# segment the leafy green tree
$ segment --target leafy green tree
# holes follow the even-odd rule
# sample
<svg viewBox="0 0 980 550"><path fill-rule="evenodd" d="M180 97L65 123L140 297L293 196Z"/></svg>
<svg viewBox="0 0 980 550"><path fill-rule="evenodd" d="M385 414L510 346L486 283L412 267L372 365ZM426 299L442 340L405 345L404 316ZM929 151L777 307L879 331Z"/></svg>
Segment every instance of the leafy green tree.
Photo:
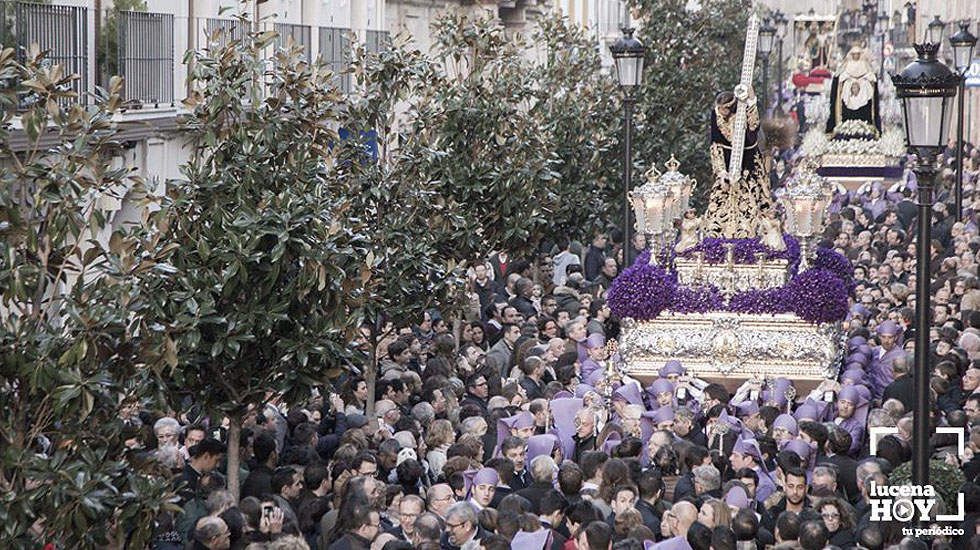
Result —
<svg viewBox="0 0 980 550"><path fill-rule="evenodd" d="M114 543L143 547L151 537L156 516L174 509L168 476L159 474L143 454L124 443L137 434L124 430L122 404L146 398L156 376L157 357L143 346L144 328L138 320L142 299L135 281L140 272L156 268L156 257L134 253L126 226L113 230L104 199L119 199L124 192L139 197L143 184L116 161L121 151L111 119L120 106L121 79L114 78L90 111L72 102L71 79L58 65L45 66L39 53L31 52L24 66L16 62L14 49L0 51L0 81L18 84L0 89L0 165L4 166L0 180L0 398L0 546L6 548L36 548L46 541L73 548L98 548ZM12 135L13 122L19 115L27 145Z"/></svg>
<svg viewBox="0 0 980 550"><path fill-rule="evenodd" d="M706 196L712 180L709 158L708 128L715 95L719 92L733 89L739 79L747 20L752 8L749 0L702 0L700 11L686 11L686 0L632 0L633 13L639 16L638 38L648 47L645 63L643 83L638 92L635 120L634 155L640 172L655 162L661 167L673 153L681 163L681 171L695 177L699 184L692 202L699 207L706 205Z"/></svg>
<svg viewBox="0 0 980 550"><path fill-rule="evenodd" d="M593 229L603 228L617 216L621 202L621 167L619 163L620 117L620 95L614 79L601 69L601 62L593 40L582 28L568 24L567 20L554 13L538 20L531 41L543 50L533 60L532 76L536 83L537 100L530 113L537 121L537 129L545 138L547 146L557 157L557 179L553 186L557 199L548 206L547 226L542 235L543 239L553 241L559 235L588 238Z"/></svg>
<svg viewBox="0 0 980 550"><path fill-rule="evenodd" d="M409 141L405 146L425 153L426 165L421 169L426 180L433 182L438 193L460 205L466 213L457 222L453 240L459 258L478 258L489 250L504 248L515 254L534 252L547 229L553 205L564 199L559 194L558 158L531 112L537 100L536 83L525 55L526 44L520 37L508 38L502 25L485 20L472 20L451 12L434 23L435 42L432 55L438 69L409 113L405 133Z"/></svg>
<svg viewBox="0 0 980 550"><path fill-rule="evenodd" d="M341 125L351 136L339 144L330 175L338 192L350 198L349 216L356 219L370 220L370 229L364 235L369 244L370 277L364 281L363 302L358 315L365 324L367 357L363 358L364 375L368 386L367 411L369 418L373 413L380 344L393 336L395 328L418 322L426 309L435 308L450 312L463 286L461 272L465 264L457 253L459 228L463 226L465 212L455 200L440 193L438 184L425 172L436 153L419 146L398 132L398 107L424 96L436 70L432 62L419 52L406 49L398 37L396 46L372 54L359 47L355 52L351 68L357 92L347 97ZM364 152L373 145L379 154L376 160Z"/></svg>
<svg viewBox="0 0 980 550"><path fill-rule="evenodd" d="M359 321L356 313L363 303L363 285L371 276L372 261L362 231L371 221L350 218L351 198L337 193L327 175L338 139L336 129L341 98L324 69L301 62L297 50L277 52L269 64L262 53L275 39L275 32L265 32L189 54L193 92L186 102L191 112L182 125L192 149L190 160L181 168L185 179L169 182L166 200L152 220L158 230L156 251L167 258L172 269L152 271L144 279L148 317L164 349L173 349L167 374L168 394L175 402L188 395L212 414L229 418L228 485L237 497L240 426L246 414L274 394L282 394L288 404L308 399L311 390L352 356L347 344L354 338Z"/></svg>

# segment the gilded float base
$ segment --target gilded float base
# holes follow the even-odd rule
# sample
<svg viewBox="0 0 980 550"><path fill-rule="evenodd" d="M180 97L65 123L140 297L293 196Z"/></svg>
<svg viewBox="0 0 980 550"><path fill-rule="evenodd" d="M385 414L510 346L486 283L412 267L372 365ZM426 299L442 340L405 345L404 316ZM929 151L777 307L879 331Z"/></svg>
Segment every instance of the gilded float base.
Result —
<svg viewBox="0 0 980 550"><path fill-rule="evenodd" d="M787 260L774 260L762 261L756 264L708 264L689 259L677 259L674 263L680 286L693 287L709 284L718 287L725 296L754 289L770 289L784 286L787 282L788 264Z"/></svg>
<svg viewBox="0 0 980 550"><path fill-rule="evenodd" d="M897 165L897 159L881 154L831 154L825 153L820 158L820 167L884 167Z"/></svg>
<svg viewBox="0 0 980 550"><path fill-rule="evenodd" d="M619 350L624 360L627 373L646 382L657 377L658 370L670 359L679 360L691 375L725 385L731 392L749 378L770 379L784 376L794 381L798 392L808 392L826 379L836 377L842 346L842 332L839 325L818 325L804 321L792 314L744 314L724 312L701 314L678 314L666 312L652 321L624 320L619 342Z"/></svg>

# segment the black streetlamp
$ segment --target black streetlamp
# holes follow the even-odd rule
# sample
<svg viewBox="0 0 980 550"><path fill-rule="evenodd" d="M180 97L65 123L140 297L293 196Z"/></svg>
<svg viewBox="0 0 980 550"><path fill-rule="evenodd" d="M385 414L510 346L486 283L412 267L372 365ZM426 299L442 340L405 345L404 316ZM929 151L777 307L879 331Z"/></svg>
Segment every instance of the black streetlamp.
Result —
<svg viewBox="0 0 980 550"><path fill-rule="evenodd" d="M768 107L768 73L769 59L771 54L776 32L776 28L770 24L770 20L767 16L764 20L759 32L757 47L759 55L763 62L762 66L763 70L762 95L762 111L764 116Z"/></svg>
<svg viewBox="0 0 980 550"><path fill-rule="evenodd" d="M640 41L633 36L634 28L622 28L623 36L610 46L610 50L615 63L619 83L624 93L624 119L625 133L623 174L624 186L624 241L623 256L624 268L632 264L632 227L630 221L631 204L629 195L631 186L632 166L632 154L631 149L633 108L635 101L634 93L641 83L646 48Z"/></svg>
<svg viewBox="0 0 980 550"><path fill-rule="evenodd" d="M939 15L936 15L932 21L927 26L925 41L937 45L937 50L942 41L945 29L945 23L941 20Z"/></svg>
<svg viewBox="0 0 980 550"><path fill-rule="evenodd" d="M971 63L974 49L977 43L977 37L969 32L970 21L966 20L959 23L960 30L949 38L953 51L954 65L957 71L961 76L958 93L956 160L955 198L955 212L958 220L962 218L962 202L963 156L964 109L965 93L965 74Z"/></svg>
<svg viewBox="0 0 980 550"><path fill-rule="evenodd" d="M878 16L878 26L880 53L880 57L879 82L884 78L885 52L885 40L889 28L890 18L885 13Z"/></svg>
<svg viewBox="0 0 980 550"><path fill-rule="evenodd" d="M927 485L929 474L929 447L931 410L929 396L930 387L929 348L930 296L931 220L936 158L944 146L949 130L953 98L956 94L960 77L937 59L938 43L914 44L918 57L899 74L891 76L903 109L907 146L917 159L913 169L918 179L918 214L916 272L916 329L914 385L915 391L912 450L912 483L918 485Z"/></svg>
<svg viewBox="0 0 980 550"><path fill-rule="evenodd" d="M783 113L782 105L783 97L783 84L784 80L783 69L783 43L787 33L789 19L781 11L777 10L774 16L774 20L776 29L777 45L777 73L778 81L777 98L775 110L775 114L780 117Z"/></svg>

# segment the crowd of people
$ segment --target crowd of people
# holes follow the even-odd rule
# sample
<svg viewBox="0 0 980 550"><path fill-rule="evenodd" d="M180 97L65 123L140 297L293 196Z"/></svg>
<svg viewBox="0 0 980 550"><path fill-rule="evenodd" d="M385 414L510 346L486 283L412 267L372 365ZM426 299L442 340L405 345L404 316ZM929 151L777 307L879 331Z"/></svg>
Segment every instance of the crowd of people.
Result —
<svg viewBox="0 0 980 550"><path fill-rule="evenodd" d="M154 548L247 548L535 550L829 548L979 548L980 540L980 305L977 171L980 151L968 149L965 216L957 221L945 184L936 203L931 251L933 321L930 327L931 426L962 428L966 441L965 455L958 454L955 434L933 434L929 454L951 471L949 491L964 493L963 535L927 540L907 537L900 522L871 518L870 487L895 483L911 458L915 324L915 181L908 178L888 190L872 184L836 199L821 245L838 250L852 260L856 285L840 376L809 392L798 392L789 378L746 382L734 392L689 375L681 362L668 361L655 380L610 377L608 342L619 334L618 322L602 298L621 266L622 246L617 232L596 232L587 247L566 240L530 262L498 251L470 269L468 303L460 317L448 320L437 310L382 338L373 403L366 379L353 372L300 405L287 408L274 397L248 418L241 439L240 501L227 488L225 435L218 420L204 418L191 407L180 413L133 411L130 437L173 471L182 512L160 518ZM894 427L893 434L871 441L870 427ZM951 511L958 503L945 501L937 506ZM643 248L642 235L632 245Z"/></svg>

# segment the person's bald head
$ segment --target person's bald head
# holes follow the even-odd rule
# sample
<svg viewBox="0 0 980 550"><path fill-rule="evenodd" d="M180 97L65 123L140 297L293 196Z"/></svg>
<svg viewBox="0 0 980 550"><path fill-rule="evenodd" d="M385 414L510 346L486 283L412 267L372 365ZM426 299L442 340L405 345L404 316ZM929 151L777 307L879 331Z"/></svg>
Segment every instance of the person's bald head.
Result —
<svg viewBox="0 0 980 550"><path fill-rule="evenodd" d="M677 520L677 529L674 536L685 536L689 527L698 519L698 509L693 503L686 501L681 501L674 504L671 508L671 513Z"/></svg>
<svg viewBox="0 0 980 550"><path fill-rule="evenodd" d="M455 503L453 491L449 484L441 483L443 484L437 484L431 487L427 494L427 509L441 517L445 517L445 513L451 505Z"/></svg>

